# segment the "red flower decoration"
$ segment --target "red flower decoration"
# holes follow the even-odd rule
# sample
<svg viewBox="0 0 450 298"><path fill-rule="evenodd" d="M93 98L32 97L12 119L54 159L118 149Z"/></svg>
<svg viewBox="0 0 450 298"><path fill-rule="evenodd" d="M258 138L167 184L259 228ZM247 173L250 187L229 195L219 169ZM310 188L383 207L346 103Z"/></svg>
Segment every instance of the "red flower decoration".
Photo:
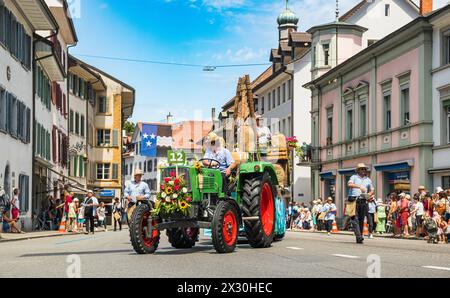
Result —
<svg viewBox="0 0 450 298"><path fill-rule="evenodd" d="M174 188L175 191L179 191L180 189L180 185L175 185Z"/></svg>
<svg viewBox="0 0 450 298"><path fill-rule="evenodd" d="M192 202L192 198L186 198L186 202L188 203Z"/></svg>
<svg viewBox="0 0 450 298"><path fill-rule="evenodd" d="M176 177L176 174L173 170L170 174L171 177Z"/></svg>
<svg viewBox="0 0 450 298"><path fill-rule="evenodd" d="M165 190L165 185L161 184L161 190Z"/></svg>
<svg viewBox="0 0 450 298"><path fill-rule="evenodd" d="M170 179L172 178L168 177L164 179L165 183L168 183L172 180Z"/></svg>
<svg viewBox="0 0 450 298"><path fill-rule="evenodd" d="M179 185L180 184L180 180L179 179L175 179L174 182L175 185Z"/></svg>

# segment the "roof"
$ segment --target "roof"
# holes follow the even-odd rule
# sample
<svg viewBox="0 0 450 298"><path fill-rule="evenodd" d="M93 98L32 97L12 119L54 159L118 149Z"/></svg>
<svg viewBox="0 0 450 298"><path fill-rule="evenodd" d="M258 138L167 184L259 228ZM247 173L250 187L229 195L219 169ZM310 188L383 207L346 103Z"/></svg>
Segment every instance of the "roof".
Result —
<svg viewBox="0 0 450 298"><path fill-rule="evenodd" d="M355 29L359 31L364 32L368 30L367 28L355 24L351 24L344 22L339 21L335 21L333 22L327 23L311 27L311 28L306 31L310 34L314 34L317 30L322 30L330 28L348 28Z"/></svg>
<svg viewBox="0 0 450 298"><path fill-rule="evenodd" d="M88 79L92 79L97 80L94 82L90 81L91 84L94 84L98 82L105 91L107 87L105 83L101 77L101 76L96 73L89 68L92 66L90 66L84 62L76 58L69 54L68 56L69 60L69 71L79 71L83 72ZM99 87L98 85L97 88Z"/></svg>
<svg viewBox="0 0 450 298"><path fill-rule="evenodd" d="M283 52L291 52L292 50L293 49L289 46L287 41L283 41L279 43L281 44L280 45L279 49Z"/></svg>
<svg viewBox="0 0 450 298"><path fill-rule="evenodd" d="M310 43L311 41L311 34L310 34L306 32L291 32L289 39L288 45L292 47L293 43Z"/></svg>
<svg viewBox="0 0 450 298"><path fill-rule="evenodd" d="M365 6L365 4L370 4L366 1L368 0L363 0L360 2L352 8L339 18L339 21L345 22L347 20ZM405 1L418 11L419 11L419 7L411 0L403 0Z"/></svg>

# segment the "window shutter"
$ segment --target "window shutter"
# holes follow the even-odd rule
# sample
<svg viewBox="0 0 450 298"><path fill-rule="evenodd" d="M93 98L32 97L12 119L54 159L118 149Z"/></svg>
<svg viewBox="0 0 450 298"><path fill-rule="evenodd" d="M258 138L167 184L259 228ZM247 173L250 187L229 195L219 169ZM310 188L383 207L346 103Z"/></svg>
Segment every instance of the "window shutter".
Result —
<svg viewBox="0 0 450 298"><path fill-rule="evenodd" d="M55 126L54 125L52 132L52 152L53 162L56 163L57 161L57 130Z"/></svg>
<svg viewBox="0 0 450 298"><path fill-rule="evenodd" d="M6 91L0 88L0 130L5 130L6 126L5 124L6 114ZM1 6L0 8L0 14L1 12ZM1 18L0 20L0 26L1 24Z"/></svg>
<svg viewBox="0 0 450 298"><path fill-rule="evenodd" d="M112 180L117 180L118 178L118 170L119 168L118 164L113 164L112 167Z"/></svg>
<svg viewBox="0 0 450 298"><path fill-rule="evenodd" d="M46 150L45 155L46 153L46 159L49 160L51 159L50 148L50 133L46 131Z"/></svg>
<svg viewBox="0 0 450 298"><path fill-rule="evenodd" d="M68 119L67 118L67 107L66 96L67 95L63 94L63 114L64 118Z"/></svg>
<svg viewBox="0 0 450 298"><path fill-rule="evenodd" d="M114 147L118 147L119 145L119 140L118 142L119 137L119 133L117 129L113 129L113 135L112 146Z"/></svg>
<svg viewBox="0 0 450 298"><path fill-rule="evenodd" d="M107 97L104 98L105 104L104 102L105 106L105 113L109 113L110 112L109 109L110 109L109 105L109 101Z"/></svg>
<svg viewBox="0 0 450 298"><path fill-rule="evenodd" d="M53 105L56 105L57 99L57 84L56 82L52 82L51 85L51 98Z"/></svg>

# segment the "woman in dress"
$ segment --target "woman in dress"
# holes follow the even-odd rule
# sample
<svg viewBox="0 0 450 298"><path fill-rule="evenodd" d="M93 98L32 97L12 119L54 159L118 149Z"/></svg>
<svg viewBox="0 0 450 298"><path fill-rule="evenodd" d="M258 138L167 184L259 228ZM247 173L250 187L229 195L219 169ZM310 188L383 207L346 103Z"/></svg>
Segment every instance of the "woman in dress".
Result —
<svg viewBox="0 0 450 298"><path fill-rule="evenodd" d="M378 220L376 227L376 232L378 232L380 234L386 233L386 221L387 217L386 210L387 205L382 202L384 201L380 198L379 198L376 203L377 203L376 212Z"/></svg>

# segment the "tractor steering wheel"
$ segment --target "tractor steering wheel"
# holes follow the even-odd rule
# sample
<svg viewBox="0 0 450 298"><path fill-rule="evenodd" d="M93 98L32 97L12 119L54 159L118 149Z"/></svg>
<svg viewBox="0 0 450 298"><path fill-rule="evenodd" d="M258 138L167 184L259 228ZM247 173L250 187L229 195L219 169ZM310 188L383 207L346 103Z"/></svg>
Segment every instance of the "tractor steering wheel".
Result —
<svg viewBox="0 0 450 298"><path fill-rule="evenodd" d="M218 160L211 158L202 158L204 159L200 159L199 162L204 166L203 161L209 161L209 165L207 167L210 169L219 169L221 164L220 163ZM216 164L215 166L212 166L213 162L217 163Z"/></svg>

